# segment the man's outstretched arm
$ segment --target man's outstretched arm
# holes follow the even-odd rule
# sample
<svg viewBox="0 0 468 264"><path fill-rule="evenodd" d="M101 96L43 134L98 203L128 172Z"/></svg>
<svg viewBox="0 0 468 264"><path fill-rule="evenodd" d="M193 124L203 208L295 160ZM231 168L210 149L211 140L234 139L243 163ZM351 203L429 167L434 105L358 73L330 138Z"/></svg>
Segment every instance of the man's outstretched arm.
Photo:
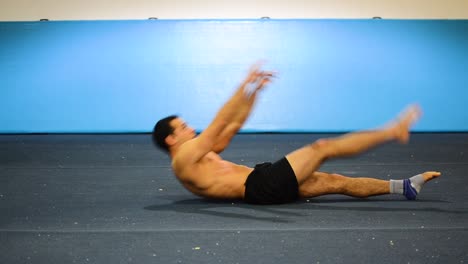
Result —
<svg viewBox="0 0 468 264"><path fill-rule="evenodd" d="M183 148L179 151L177 160L182 159L185 164L197 162L210 151L220 152L227 146L232 138L241 127L248 117L254 104L258 91L262 89L270 80L274 73L259 71L259 65L253 67L245 81L240 86L233 95L223 106L219 111L209 126L196 138L185 143Z"/></svg>
<svg viewBox="0 0 468 264"><path fill-rule="evenodd" d="M237 110L231 120L228 120L226 126L217 138L214 146L213 151L219 153L223 151L229 144L232 139L241 128L250 115L255 103L259 91L263 89L271 80L274 75L273 72L260 71L256 65L251 71L245 81L241 85L234 96L238 96L242 98L243 102L238 106Z"/></svg>

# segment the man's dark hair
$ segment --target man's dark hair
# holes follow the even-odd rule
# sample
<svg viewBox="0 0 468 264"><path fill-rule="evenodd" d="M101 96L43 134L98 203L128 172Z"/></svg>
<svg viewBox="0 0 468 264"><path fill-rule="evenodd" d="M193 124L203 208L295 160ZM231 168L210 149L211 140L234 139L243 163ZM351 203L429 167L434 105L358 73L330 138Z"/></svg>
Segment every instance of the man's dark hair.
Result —
<svg viewBox="0 0 468 264"><path fill-rule="evenodd" d="M166 117L158 121L154 127L152 135L153 144L166 152L169 152L169 147L166 143L165 141L166 137L172 134L175 128L171 127L170 122L179 117L176 115L173 115Z"/></svg>

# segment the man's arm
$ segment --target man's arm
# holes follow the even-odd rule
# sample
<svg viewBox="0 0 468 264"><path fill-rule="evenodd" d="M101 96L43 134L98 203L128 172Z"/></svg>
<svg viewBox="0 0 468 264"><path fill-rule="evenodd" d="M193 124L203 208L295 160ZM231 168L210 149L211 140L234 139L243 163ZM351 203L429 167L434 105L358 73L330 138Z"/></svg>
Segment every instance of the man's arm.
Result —
<svg viewBox="0 0 468 264"><path fill-rule="evenodd" d="M250 115L255 103L257 96L258 92L262 90L271 80L274 75L274 72L264 72L254 68L239 89L238 92L243 94L244 98L244 102L238 109L235 116L229 122L223 130L219 135L214 146L213 151L219 153L223 151L229 144L232 139L242 127Z"/></svg>
<svg viewBox="0 0 468 264"><path fill-rule="evenodd" d="M246 120L251 111L253 105L258 91L262 89L270 80L274 73L267 72L260 72L257 66L252 69L247 78L240 86L233 95L218 112L214 119L208 127L197 138L185 143L178 156L182 158L185 162L194 163L198 161L210 151L216 151L224 148Z"/></svg>

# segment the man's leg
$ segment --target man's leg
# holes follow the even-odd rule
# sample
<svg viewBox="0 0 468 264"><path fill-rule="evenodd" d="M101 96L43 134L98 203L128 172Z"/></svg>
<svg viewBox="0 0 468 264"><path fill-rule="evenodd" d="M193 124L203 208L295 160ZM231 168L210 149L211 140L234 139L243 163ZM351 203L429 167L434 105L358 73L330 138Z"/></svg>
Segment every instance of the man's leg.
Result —
<svg viewBox="0 0 468 264"><path fill-rule="evenodd" d="M350 196L363 198L377 195L390 194L390 181L370 178L352 178L337 174L332 174L321 172L313 172L299 187L299 191L300 197L305 198L315 197L317 196L329 194L342 194ZM421 174L425 182L426 182L440 176L440 172L426 172Z"/></svg>
<svg viewBox="0 0 468 264"><path fill-rule="evenodd" d="M305 198L329 194L342 194L357 197L366 197L376 195L390 194L390 186L389 181L369 178L352 178L337 174L332 174L321 172L313 172L299 187L300 197Z"/></svg>
<svg viewBox="0 0 468 264"><path fill-rule="evenodd" d="M356 155L378 145L389 141L396 140L401 143L407 143L409 139L409 127L420 117L420 110L418 106L410 106L394 121L390 122L387 126L380 130L368 131L349 133L337 138L319 140L317 143L323 146L326 151L326 155L330 158Z"/></svg>
<svg viewBox="0 0 468 264"><path fill-rule="evenodd" d="M308 145L289 154L286 157L295 173L299 184L306 180L313 172L317 170L323 161L330 158L340 157L354 155L361 153L371 148L389 141L396 140L402 143L406 143L409 138L409 129L412 123L416 121L420 115L420 109L416 106L411 106L395 121L383 129L374 131L349 133L337 138L326 139L322 139L312 144Z"/></svg>

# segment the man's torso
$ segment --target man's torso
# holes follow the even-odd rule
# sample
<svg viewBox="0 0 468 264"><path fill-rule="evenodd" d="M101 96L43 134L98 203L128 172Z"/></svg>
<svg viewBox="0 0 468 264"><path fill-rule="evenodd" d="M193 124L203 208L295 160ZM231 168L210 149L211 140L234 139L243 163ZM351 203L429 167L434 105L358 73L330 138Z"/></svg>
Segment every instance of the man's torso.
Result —
<svg viewBox="0 0 468 264"><path fill-rule="evenodd" d="M184 164L180 161L175 165L173 161L172 167L176 176L184 186L186 188L193 193L197 195L210 198L225 199L242 199L244 196L245 188L244 184L248 176L254 169L244 166L235 164L231 162L223 160L220 156L213 152L209 152L199 161L194 164Z"/></svg>

